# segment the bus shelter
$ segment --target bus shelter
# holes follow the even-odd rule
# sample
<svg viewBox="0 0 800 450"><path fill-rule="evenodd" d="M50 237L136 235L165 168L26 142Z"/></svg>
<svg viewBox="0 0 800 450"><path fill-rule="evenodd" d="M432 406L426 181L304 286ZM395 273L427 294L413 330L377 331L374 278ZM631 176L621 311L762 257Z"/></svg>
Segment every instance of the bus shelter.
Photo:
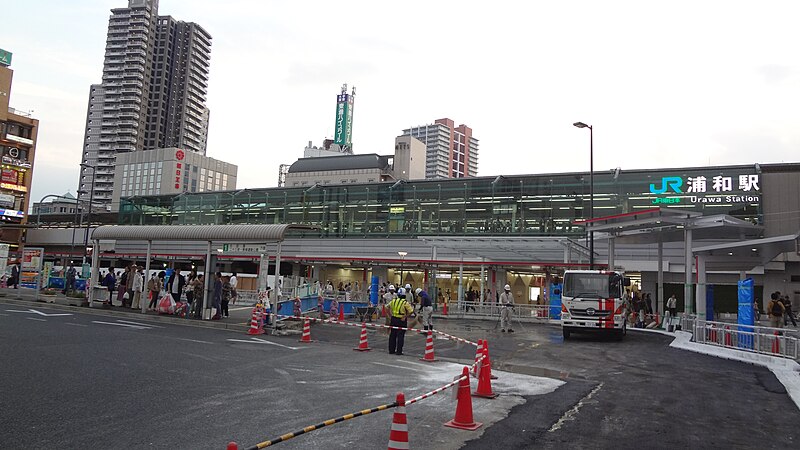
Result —
<svg viewBox="0 0 800 450"><path fill-rule="evenodd" d="M276 270L280 267L281 251L281 244L290 230L312 230L314 226L295 224L244 224L240 225L161 225L157 226L145 225L112 225L100 226L93 231L91 237L95 251L92 252L90 283L96 283L98 279L101 241L135 241L147 243L147 253L144 272L149 275L153 242L162 241L205 242L207 246L204 274L203 312L209 304L211 292L210 280L215 265L216 255L212 254L212 245L217 243L277 244L276 257ZM258 291L266 291L268 258L262 253L259 271ZM87 300L91 308L96 293L94 288L88 288L87 293ZM144 314L147 302L142 302L141 308Z"/></svg>

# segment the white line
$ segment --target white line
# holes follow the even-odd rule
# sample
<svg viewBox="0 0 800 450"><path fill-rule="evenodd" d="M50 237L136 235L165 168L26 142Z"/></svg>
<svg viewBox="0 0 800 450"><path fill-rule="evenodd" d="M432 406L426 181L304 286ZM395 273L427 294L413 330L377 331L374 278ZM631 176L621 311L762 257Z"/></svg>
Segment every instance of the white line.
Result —
<svg viewBox="0 0 800 450"><path fill-rule="evenodd" d="M207 344L212 344L214 343L206 341L200 340L191 339L183 338L178 338L176 339L181 340L191 342Z"/></svg>
<svg viewBox="0 0 800 450"><path fill-rule="evenodd" d="M10 315L6 314L0 313L0 316L8 316Z"/></svg>
<svg viewBox="0 0 800 450"><path fill-rule="evenodd" d="M25 313L30 313L30 311L13 310L5 310L8 312Z"/></svg>
<svg viewBox="0 0 800 450"><path fill-rule="evenodd" d="M76 323L64 323L67 325L73 326L88 327L88 325Z"/></svg>
<svg viewBox="0 0 800 450"><path fill-rule="evenodd" d="M31 320L41 321L46 322L47 320L45 319L29 317L26 317L26 319Z"/></svg>
<svg viewBox="0 0 800 450"><path fill-rule="evenodd" d="M234 308L229 308L230 311L236 311L252 309L251 307L238 307Z"/></svg>
<svg viewBox="0 0 800 450"><path fill-rule="evenodd" d="M292 350L296 350L306 348L308 347L292 347L256 338L251 338L251 340L227 339L228 341L233 342L263 344L268 344L273 345Z"/></svg>
<svg viewBox="0 0 800 450"><path fill-rule="evenodd" d="M603 382L602 382L597 386L587 395L583 398L572 408L566 412L562 416L547 432L552 432L557 430L561 428L566 421L574 420L575 416L586 401L590 400L592 396L600 390L603 386Z"/></svg>
<svg viewBox="0 0 800 450"><path fill-rule="evenodd" d="M313 372L315 371L307 369L295 368L287 367L288 370L296 371L301 372Z"/></svg>
<svg viewBox="0 0 800 450"><path fill-rule="evenodd" d="M118 326L137 329L150 329L149 327L132 325L121 323L115 323L100 321L92 321L92 323L109 325Z"/></svg>
<svg viewBox="0 0 800 450"><path fill-rule="evenodd" d="M378 362L374 362L374 361L371 363L375 364L389 367L403 369L408 370L417 371L419 370L415 368L402 366L389 364Z"/></svg>
<svg viewBox="0 0 800 450"><path fill-rule="evenodd" d="M117 322L145 327L159 328L163 327L159 326L148 324L139 323L131 321L129 321L118 319Z"/></svg>

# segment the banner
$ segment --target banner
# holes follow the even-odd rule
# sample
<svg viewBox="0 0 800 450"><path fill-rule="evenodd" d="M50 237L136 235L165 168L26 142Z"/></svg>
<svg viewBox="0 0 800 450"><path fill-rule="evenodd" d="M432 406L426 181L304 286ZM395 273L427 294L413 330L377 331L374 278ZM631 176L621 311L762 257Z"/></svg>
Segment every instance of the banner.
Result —
<svg viewBox="0 0 800 450"><path fill-rule="evenodd" d="M561 318L562 294L563 284L557 283L552 283L550 290L550 318L560 320Z"/></svg>
<svg viewBox="0 0 800 450"><path fill-rule="evenodd" d="M738 281L738 326L739 331L752 332L754 323L754 307L753 303L754 297L754 283L752 278L748 278ZM746 348L753 348L752 336L740 334L738 342L739 347Z"/></svg>

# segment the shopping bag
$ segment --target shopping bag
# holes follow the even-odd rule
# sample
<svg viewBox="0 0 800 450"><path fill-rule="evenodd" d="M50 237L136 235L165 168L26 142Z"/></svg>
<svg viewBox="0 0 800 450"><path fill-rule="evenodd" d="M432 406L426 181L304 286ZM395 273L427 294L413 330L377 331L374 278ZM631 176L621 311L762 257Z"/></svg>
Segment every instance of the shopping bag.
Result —
<svg viewBox="0 0 800 450"><path fill-rule="evenodd" d="M163 314L173 314L175 310L175 303L170 295L166 295L159 300L157 309L158 313Z"/></svg>

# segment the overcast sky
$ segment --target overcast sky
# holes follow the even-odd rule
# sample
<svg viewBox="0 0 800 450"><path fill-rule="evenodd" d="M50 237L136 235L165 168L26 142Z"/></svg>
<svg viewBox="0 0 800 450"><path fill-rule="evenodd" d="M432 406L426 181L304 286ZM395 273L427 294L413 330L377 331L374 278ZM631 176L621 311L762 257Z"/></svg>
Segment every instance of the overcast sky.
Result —
<svg viewBox="0 0 800 450"><path fill-rule="evenodd" d="M798 62L800 1L481 1L346 1L160 0L159 14L198 23L213 35L208 102L211 115L207 155L239 165L238 188L276 186L279 164L295 162L310 139L317 145L334 133L335 99L342 83L357 86L353 131L354 152L392 154L394 139L404 128L447 117L471 127L480 142L479 176L589 170L589 132L571 126L581 120L595 127L595 170L673 167L800 161L800 72ZM32 110L40 122L32 199L36 201L48 193L75 192L90 83L100 83L110 8L127 7L127 0L29 0L5 2L1 48L13 52L14 79L10 104L17 109Z"/></svg>

